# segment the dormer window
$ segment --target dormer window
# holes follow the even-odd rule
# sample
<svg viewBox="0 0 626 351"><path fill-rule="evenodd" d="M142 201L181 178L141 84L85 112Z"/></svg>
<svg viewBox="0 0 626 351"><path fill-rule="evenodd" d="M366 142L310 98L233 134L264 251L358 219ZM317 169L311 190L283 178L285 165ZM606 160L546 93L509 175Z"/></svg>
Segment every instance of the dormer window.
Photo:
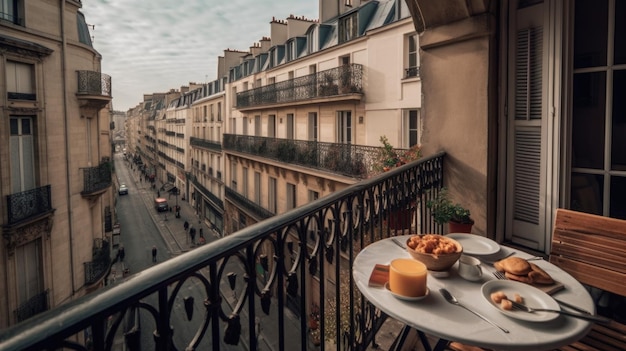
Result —
<svg viewBox="0 0 626 351"><path fill-rule="evenodd" d="M358 12L354 12L347 16L340 19L338 24L339 30L339 43L347 42L358 37Z"/></svg>
<svg viewBox="0 0 626 351"><path fill-rule="evenodd" d="M319 27L317 26L313 26L307 34L308 53L310 54L318 51L319 49Z"/></svg>

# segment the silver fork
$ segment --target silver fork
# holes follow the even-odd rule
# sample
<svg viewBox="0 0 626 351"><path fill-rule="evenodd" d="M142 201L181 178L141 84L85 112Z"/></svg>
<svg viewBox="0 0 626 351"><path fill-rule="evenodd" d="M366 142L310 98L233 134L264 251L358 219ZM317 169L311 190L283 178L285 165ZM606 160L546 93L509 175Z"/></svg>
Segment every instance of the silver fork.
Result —
<svg viewBox="0 0 626 351"><path fill-rule="evenodd" d="M560 310L540 308L532 308L526 305L510 300L509 300L512 304L513 308L522 311L530 313L539 312L549 312L561 314L590 321L601 323L606 323L610 322L610 319L605 317L587 314L582 314L568 311L564 310Z"/></svg>

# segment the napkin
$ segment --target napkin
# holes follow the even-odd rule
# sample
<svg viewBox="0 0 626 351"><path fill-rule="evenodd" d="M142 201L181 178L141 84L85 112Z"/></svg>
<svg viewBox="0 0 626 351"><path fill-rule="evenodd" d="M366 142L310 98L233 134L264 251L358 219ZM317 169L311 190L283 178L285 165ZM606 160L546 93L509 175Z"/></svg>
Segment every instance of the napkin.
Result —
<svg viewBox="0 0 626 351"><path fill-rule="evenodd" d="M368 284L371 287L383 287L388 282L389 278L389 265L380 264L376 264L371 273Z"/></svg>

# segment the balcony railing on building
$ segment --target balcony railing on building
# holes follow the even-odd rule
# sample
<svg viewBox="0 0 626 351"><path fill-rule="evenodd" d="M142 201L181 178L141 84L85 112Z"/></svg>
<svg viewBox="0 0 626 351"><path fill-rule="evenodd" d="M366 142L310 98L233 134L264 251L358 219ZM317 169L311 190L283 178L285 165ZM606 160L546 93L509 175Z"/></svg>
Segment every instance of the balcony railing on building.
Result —
<svg viewBox="0 0 626 351"><path fill-rule="evenodd" d="M108 161L103 161L99 166L95 167L83 168L84 184L82 194L83 196L87 196L97 194L104 192L107 188L111 186L112 173L111 170L112 164Z"/></svg>
<svg viewBox="0 0 626 351"><path fill-rule="evenodd" d="M377 162L380 155L380 147L301 140L272 138L230 134L223 134L223 146L225 150L240 152L262 157L286 163L296 164L301 166L328 171L347 176L362 179L368 177L373 171L373 165Z"/></svg>
<svg viewBox="0 0 626 351"><path fill-rule="evenodd" d="M263 220L275 216L275 214L256 203L248 199L244 196L240 194L235 190L227 186L225 189L225 198L232 202L236 203L237 207L243 209L249 213L253 214L253 216L258 220Z"/></svg>
<svg viewBox="0 0 626 351"><path fill-rule="evenodd" d="M95 239L93 244L92 255L92 261L84 263L85 285L92 285L99 281L107 273L111 264L110 247L108 240Z"/></svg>
<svg viewBox="0 0 626 351"><path fill-rule="evenodd" d="M222 147L221 143L195 137L190 137L190 145L193 147L198 147L206 149L215 151L220 152L222 151Z"/></svg>
<svg viewBox="0 0 626 351"><path fill-rule="evenodd" d="M50 185L44 186L9 195L7 197L7 204L8 224L12 225L31 218L35 218L48 213L52 212L51 189Z"/></svg>
<svg viewBox="0 0 626 351"><path fill-rule="evenodd" d="M48 310L49 308L49 303L48 298L49 292L48 290L44 290L29 299L25 302L21 304L14 312L16 321L19 322L23 321L36 315Z"/></svg>
<svg viewBox="0 0 626 351"><path fill-rule="evenodd" d="M347 64L339 67L296 78L259 87L242 92L237 94L236 103L239 109L252 107L309 100L311 99L338 96L348 94L362 94L363 66L359 64Z"/></svg>
<svg viewBox="0 0 626 351"><path fill-rule="evenodd" d="M236 232L150 267L114 285L68 302L0 332L0 350L59 349L69 345L74 349L110 350L115 346L111 341L123 333L123 320L140 309L142 332L151 336L141 338L145 344L130 349L159 350L213 350L240 347L247 349L310 350L315 339L322 341L328 350L364 350L371 345L387 316L363 299L352 276L353 261L358 253L372 242L401 233L442 233L442 226L435 224L425 203L437 195L443 184L443 154L437 154L405 165L360 182L284 213L246 227ZM412 220L405 229L391 230L390 223L396 210L411 208ZM309 317L315 313L320 316L315 336L310 332ZM224 226L237 227L238 216L230 216ZM194 300L189 294L192 288L198 297ZM181 329L189 329L191 333L180 333ZM226 198L238 196L233 193L228 193ZM259 346L261 340L268 345Z"/></svg>
<svg viewBox="0 0 626 351"><path fill-rule="evenodd" d="M87 106L95 108L99 110L108 104L112 99L112 92L111 77L108 75L94 71L81 70L77 72L78 85L76 95L83 106Z"/></svg>

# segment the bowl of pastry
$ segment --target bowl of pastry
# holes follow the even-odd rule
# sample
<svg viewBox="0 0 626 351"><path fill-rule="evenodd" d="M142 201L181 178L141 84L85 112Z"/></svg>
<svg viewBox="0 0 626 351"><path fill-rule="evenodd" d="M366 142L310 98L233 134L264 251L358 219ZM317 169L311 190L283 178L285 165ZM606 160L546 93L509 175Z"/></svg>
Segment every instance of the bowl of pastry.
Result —
<svg viewBox="0 0 626 351"><path fill-rule="evenodd" d="M421 234L409 237L406 244L408 253L415 259L425 264L428 270L433 271L448 271L460 257L463 251L462 245L457 241L453 239L436 234Z"/></svg>

